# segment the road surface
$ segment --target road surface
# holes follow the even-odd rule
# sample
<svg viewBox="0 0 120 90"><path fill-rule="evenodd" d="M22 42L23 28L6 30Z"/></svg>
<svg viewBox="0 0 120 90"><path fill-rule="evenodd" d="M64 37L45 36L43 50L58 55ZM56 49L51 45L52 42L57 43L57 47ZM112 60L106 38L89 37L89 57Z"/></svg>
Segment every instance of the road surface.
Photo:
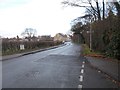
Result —
<svg viewBox="0 0 120 90"><path fill-rule="evenodd" d="M89 63L84 57L80 56L81 50L81 49L80 45L73 44L69 42L66 45L55 49L47 50L42 52L34 53L36 54L31 54L16 58L8 60L2 62L2 68L3 72L2 77L3 75L2 86L4 88L117 88L117 85L110 80L106 78L103 74L90 67Z"/></svg>

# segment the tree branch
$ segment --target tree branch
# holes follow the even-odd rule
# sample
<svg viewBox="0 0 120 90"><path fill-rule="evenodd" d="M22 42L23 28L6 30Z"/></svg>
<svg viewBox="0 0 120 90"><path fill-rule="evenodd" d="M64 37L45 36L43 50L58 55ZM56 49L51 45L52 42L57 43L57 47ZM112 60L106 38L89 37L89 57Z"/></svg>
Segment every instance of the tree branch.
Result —
<svg viewBox="0 0 120 90"><path fill-rule="evenodd" d="M73 3L66 1L62 2L62 4L64 4L77 7L91 7L89 6L82 6L78 4Z"/></svg>

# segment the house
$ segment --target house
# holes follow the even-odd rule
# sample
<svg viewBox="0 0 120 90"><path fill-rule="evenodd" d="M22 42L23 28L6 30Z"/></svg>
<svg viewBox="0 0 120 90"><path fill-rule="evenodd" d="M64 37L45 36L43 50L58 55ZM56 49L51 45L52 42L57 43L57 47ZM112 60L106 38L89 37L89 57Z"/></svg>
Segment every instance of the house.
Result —
<svg viewBox="0 0 120 90"><path fill-rule="evenodd" d="M61 33L57 33L54 37L54 41L63 41L61 42L65 41L68 41L68 39L67 35L65 35Z"/></svg>
<svg viewBox="0 0 120 90"><path fill-rule="evenodd" d="M38 40L41 41L53 41L53 37L52 37L49 35L41 35L43 36L38 36Z"/></svg>

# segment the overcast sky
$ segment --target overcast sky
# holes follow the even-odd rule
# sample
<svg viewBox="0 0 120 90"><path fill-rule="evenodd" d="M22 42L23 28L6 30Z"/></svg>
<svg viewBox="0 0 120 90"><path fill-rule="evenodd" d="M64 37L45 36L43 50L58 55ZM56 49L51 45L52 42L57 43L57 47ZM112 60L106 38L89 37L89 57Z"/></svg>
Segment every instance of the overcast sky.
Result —
<svg viewBox="0 0 120 90"><path fill-rule="evenodd" d="M26 29L24 28L33 28L37 30L37 35L50 35L54 36L57 33L64 33L64 34L69 30L71 26L70 25L71 20L72 20L80 16L84 15L84 9L80 8L75 8L68 6L70 7L63 8L63 4L62 6L61 3L63 0L0 0L0 36L9 37L16 37L18 34L20 37L21 33Z"/></svg>

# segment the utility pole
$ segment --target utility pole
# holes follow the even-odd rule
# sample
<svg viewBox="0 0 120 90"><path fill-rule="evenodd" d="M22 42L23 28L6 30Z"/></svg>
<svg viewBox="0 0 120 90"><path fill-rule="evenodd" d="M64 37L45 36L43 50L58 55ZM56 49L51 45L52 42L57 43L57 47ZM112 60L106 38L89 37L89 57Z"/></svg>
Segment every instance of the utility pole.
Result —
<svg viewBox="0 0 120 90"><path fill-rule="evenodd" d="M92 19L94 18L91 18L90 23L90 51L92 51Z"/></svg>
<svg viewBox="0 0 120 90"><path fill-rule="evenodd" d="M92 32L91 27L92 27L90 23L90 51L92 51Z"/></svg>

